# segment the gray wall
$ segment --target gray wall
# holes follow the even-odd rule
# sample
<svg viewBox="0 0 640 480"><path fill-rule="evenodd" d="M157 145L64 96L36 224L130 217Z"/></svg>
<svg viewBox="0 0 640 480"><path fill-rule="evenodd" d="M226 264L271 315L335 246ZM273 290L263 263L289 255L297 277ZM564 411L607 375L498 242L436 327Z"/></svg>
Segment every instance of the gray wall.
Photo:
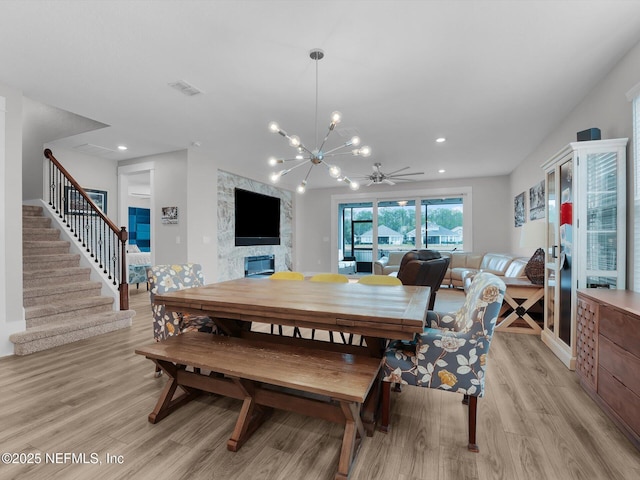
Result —
<svg viewBox="0 0 640 480"><path fill-rule="evenodd" d="M404 185L380 189L362 187L358 194L362 192L397 192L401 195L403 191L422 191L426 196L431 192L444 188L471 187L473 200L473 242L469 249L480 252L492 251L509 253L511 247L508 236L509 226L513 224L513 213L509 190L509 178L505 176L480 178L444 180L424 182L412 182ZM331 213L331 195L349 195L350 189L341 188L309 190L304 194L295 196L295 234L296 270L305 271L331 271L332 266L331 247L331 230L332 226Z"/></svg>
<svg viewBox="0 0 640 480"><path fill-rule="evenodd" d="M552 129L552 133L529 154L512 174L510 180L510 189L512 198L519 193L526 190L545 177L541 168L545 161L570 142L576 141L576 132L594 127L601 129L603 139L614 138L629 138L632 143L632 104L626 99L626 93L640 81L640 44L636 44L621 60L566 118ZM632 249L633 243L633 175L634 171L633 160L633 148L629 146L627 161L627 280L628 288L633 288L633 267L634 257ZM513 248L516 251L519 240L519 233L512 223L510 235Z"/></svg>

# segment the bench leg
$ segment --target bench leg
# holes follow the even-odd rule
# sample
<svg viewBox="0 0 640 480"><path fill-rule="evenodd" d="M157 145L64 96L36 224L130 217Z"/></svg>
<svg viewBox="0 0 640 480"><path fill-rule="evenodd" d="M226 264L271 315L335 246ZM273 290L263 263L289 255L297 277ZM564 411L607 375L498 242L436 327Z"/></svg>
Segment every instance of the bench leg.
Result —
<svg viewBox="0 0 640 480"><path fill-rule="evenodd" d="M233 432L227 443L227 449L234 452L240 449L241 447L255 431L269 416L272 410L256 405L254 394L255 389L250 381L236 378L232 378L233 382L242 390L245 396L243 402L240 413Z"/></svg>
<svg viewBox="0 0 640 480"><path fill-rule="evenodd" d="M336 480L348 480L352 464L359 450L362 439L366 433L360 418L360 405L354 403L340 402L341 409L345 417L345 428L338 466L338 470L335 477Z"/></svg>
<svg viewBox="0 0 640 480"><path fill-rule="evenodd" d="M177 409L199 396L201 391L182 386L184 393L175 398L174 396L178 386L177 375L178 367L172 363L159 360L154 360L157 366L163 371L167 373L168 380L153 411L148 415L148 421L153 424L158 422Z"/></svg>

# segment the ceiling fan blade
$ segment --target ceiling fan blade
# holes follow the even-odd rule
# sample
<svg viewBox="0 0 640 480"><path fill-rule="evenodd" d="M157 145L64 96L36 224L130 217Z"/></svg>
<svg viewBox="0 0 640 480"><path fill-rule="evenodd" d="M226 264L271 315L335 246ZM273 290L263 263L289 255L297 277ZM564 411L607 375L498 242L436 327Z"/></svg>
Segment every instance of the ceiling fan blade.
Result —
<svg viewBox="0 0 640 480"><path fill-rule="evenodd" d="M390 176L402 171L407 170L405 169L411 168L407 166L407 167L402 168L387 174L386 175L386 176Z"/></svg>
<svg viewBox="0 0 640 480"><path fill-rule="evenodd" d="M416 172L414 173L395 174L392 175L392 174L387 175L387 177L398 177L416 175L422 175L425 173L423 172Z"/></svg>
<svg viewBox="0 0 640 480"><path fill-rule="evenodd" d="M395 182L392 181L387 178L385 178L381 181L384 183L391 185L395 185Z"/></svg>

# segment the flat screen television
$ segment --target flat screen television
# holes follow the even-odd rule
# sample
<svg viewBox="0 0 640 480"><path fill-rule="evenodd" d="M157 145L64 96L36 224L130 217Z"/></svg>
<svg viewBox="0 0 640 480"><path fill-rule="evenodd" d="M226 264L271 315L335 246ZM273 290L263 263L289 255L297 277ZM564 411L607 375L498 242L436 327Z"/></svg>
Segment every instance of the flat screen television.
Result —
<svg viewBox="0 0 640 480"><path fill-rule="evenodd" d="M280 198L235 188L235 246L261 245L280 245Z"/></svg>

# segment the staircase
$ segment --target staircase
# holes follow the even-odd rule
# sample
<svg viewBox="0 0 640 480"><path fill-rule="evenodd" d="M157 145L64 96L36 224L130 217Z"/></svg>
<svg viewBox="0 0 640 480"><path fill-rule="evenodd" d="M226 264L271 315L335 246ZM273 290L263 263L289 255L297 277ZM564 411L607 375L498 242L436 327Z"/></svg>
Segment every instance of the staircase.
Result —
<svg viewBox="0 0 640 480"><path fill-rule="evenodd" d="M26 331L12 334L10 339L14 344L14 354L25 355L130 326L136 311L130 310L118 311L113 309L114 298L101 296L101 283L90 280L90 267L80 267L80 254L69 253L70 247L69 242L60 240L60 232L51 226L51 219L42 215L42 207L34 206L23 206L23 304L25 309Z"/></svg>

